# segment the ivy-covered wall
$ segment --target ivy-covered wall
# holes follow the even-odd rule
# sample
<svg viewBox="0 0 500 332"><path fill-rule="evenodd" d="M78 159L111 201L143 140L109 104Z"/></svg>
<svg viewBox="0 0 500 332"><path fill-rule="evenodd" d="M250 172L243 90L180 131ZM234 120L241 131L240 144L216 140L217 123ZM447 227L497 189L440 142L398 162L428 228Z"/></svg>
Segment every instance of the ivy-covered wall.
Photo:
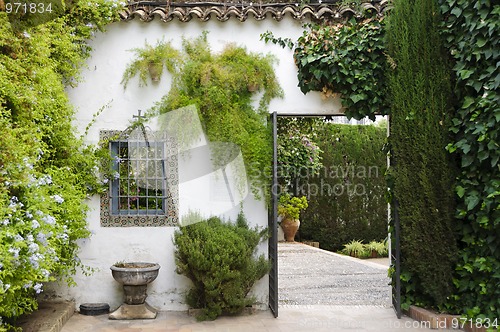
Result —
<svg viewBox="0 0 500 332"><path fill-rule="evenodd" d="M487 317L492 320L500 318L500 147L500 4L496 1L488 1L480 0L472 1L438 0L444 19L440 27L445 39L450 58L454 64L452 76L455 83L453 90L456 98L451 130L454 135L453 143L448 146L448 150L457 158L460 169L455 188L457 203L455 230L458 237L458 261L455 269L454 284L456 288L452 301L461 312L471 317Z"/></svg>
<svg viewBox="0 0 500 332"><path fill-rule="evenodd" d="M387 138L386 128L371 126L340 125L327 123L317 126L315 140L322 151L322 157L323 167L317 175L308 178L299 189L299 193L307 195L309 200L309 207L302 213L299 234L301 240L311 240L320 242L320 247L328 250L337 251L343 248L343 245L353 240L363 240L367 243L373 240L380 241L387 237L387 210L385 173L387 164L386 155L382 150Z"/></svg>

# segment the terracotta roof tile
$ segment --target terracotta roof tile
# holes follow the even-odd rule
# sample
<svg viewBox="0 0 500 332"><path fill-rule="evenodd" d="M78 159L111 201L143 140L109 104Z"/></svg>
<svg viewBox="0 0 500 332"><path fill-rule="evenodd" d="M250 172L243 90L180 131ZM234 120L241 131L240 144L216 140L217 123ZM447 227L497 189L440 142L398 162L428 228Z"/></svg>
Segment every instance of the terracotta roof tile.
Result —
<svg viewBox="0 0 500 332"><path fill-rule="evenodd" d="M273 19L279 21L288 15L297 20L308 18L315 20L338 20L353 15L360 15L359 10L352 7L340 5L338 0L318 0L305 4L299 2L258 0L257 2L236 2L214 1L210 2L188 1L181 2L163 1L141 1L135 2L129 1L127 8L121 14L121 18L126 21L136 18L147 22L157 18L165 23L177 18L180 22L187 22L194 18L205 21L215 18L220 21L226 21L230 19L236 19L242 22L252 17L256 20ZM378 15L383 15L388 5L388 0L373 0L361 3L361 8L372 11Z"/></svg>

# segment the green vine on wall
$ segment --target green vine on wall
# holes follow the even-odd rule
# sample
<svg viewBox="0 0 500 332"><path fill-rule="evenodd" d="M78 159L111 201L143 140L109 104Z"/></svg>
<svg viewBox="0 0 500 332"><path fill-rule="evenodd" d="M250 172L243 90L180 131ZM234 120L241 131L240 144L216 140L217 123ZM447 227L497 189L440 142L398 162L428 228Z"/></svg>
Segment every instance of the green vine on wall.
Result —
<svg viewBox="0 0 500 332"><path fill-rule="evenodd" d="M456 83L454 91L457 99L451 130L455 136L454 142L448 145L448 150L456 156L460 165L460 173L457 179L456 191L458 203L457 212L458 219L456 230L459 237L459 260L454 281L457 291L453 298L454 305L469 317L496 319L500 316L500 248L500 166L500 48L500 4L490 1L466 1L440 0L440 9L444 16L444 21L441 26L450 56L454 62L453 72Z"/></svg>
<svg viewBox="0 0 500 332"><path fill-rule="evenodd" d="M352 18L344 22L331 24L308 24L302 36L294 43L288 38L276 38L270 31L261 35L261 39L267 42L272 42L283 47L293 48L295 64L298 68L299 87L304 94L310 91L321 91L327 98L339 94L346 114L350 118L360 119L367 116L374 121L376 114L388 114L387 102L384 97L386 92L385 75L387 61L384 52L384 25L382 19L372 18L366 18L360 19Z"/></svg>
<svg viewBox="0 0 500 332"><path fill-rule="evenodd" d="M206 134L210 141L219 142L232 142L241 148L252 191L256 197L260 197L261 190L267 194L266 186L269 182L269 168L272 149L270 132L267 126L268 113L267 108L272 98L281 97L282 92L275 74L273 65L276 60L271 56L248 52L244 48L229 44L219 54L214 54L211 50L207 40L207 32L193 40L184 40L181 55L183 63L178 71L173 74L173 82L170 90L155 107L158 112L165 113L189 105L196 105ZM261 97L256 108L254 99L259 91Z"/></svg>

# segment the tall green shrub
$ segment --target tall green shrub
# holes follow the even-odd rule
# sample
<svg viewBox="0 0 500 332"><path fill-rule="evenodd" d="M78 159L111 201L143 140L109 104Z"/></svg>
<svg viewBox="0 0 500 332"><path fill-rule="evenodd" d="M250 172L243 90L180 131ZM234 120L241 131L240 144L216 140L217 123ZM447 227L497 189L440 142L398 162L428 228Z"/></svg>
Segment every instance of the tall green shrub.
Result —
<svg viewBox="0 0 500 332"><path fill-rule="evenodd" d="M457 212L458 216L457 231L459 239L459 259L456 269L455 284L457 288L455 304L462 313L472 317L489 317L492 321L500 317L500 172L499 164L500 152L500 4L496 1L466 1L440 0L441 11L444 15L442 30L445 37L450 56L454 60L453 75L456 82L454 89L456 100L452 131L455 135L453 144L449 145L448 150L458 157L460 168L456 189L458 202Z"/></svg>
<svg viewBox="0 0 500 332"><path fill-rule="evenodd" d="M266 234L266 230L262 231L249 228L243 214L239 214L236 224L223 222L219 218L215 217L182 228L174 234L174 242L176 247L175 256L177 268L177 273L185 275L192 281L193 286L187 294L187 302L191 307L203 309L202 314L197 317L201 320L214 319L224 313L229 314L240 313L245 307L254 303L256 298L247 296L255 282L262 278L269 270L269 264L263 255L258 257L254 256L257 246Z"/></svg>
<svg viewBox="0 0 500 332"><path fill-rule="evenodd" d="M373 126L362 126L340 125L324 123L316 128L316 142L323 152L323 166L318 175L301 180L305 184L299 188L299 194L308 195L309 207L302 215L302 222L299 230L301 239L319 241L322 248L334 251L340 250L344 244L354 240L363 240L367 243L373 240L379 241L387 238L387 205L385 196L386 188L386 182L384 177L387 163L385 154L382 150L386 140L386 129Z"/></svg>
<svg viewBox="0 0 500 332"><path fill-rule="evenodd" d="M89 53L90 49L87 43L92 34L118 18L119 3L102 0L88 1L81 0L73 3L63 11L57 11L47 20L30 20L34 15L20 15L23 19L0 10L0 251L0 331L6 331L17 317L37 309L37 295L42 292L44 283L61 278L73 283L71 277L81 264L78 258L78 240L91 235L86 226L86 199L99 185L94 173L95 160L91 148L86 147L76 136L72 123L74 112L65 93L66 84L75 84L81 67Z"/></svg>
<svg viewBox="0 0 500 332"><path fill-rule="evenodd" d="M392 68L388 75L389 95L391 106L390 126L391 130L390 140L393 166L392 173L394 180L393 195L399 202L399 213L401 225L402 275L402 291L404 304L418 304L437 306L444 304L453 292L452 275L457 250L452 227L454 212L453 181L455 173L445 148L450 139L448 132L450 120L449 107L450 91L450 72L446 62L446 58L438 31L440 18L436 0L400 0L394 2L394 6L387 20L387 50Z"/></svg>

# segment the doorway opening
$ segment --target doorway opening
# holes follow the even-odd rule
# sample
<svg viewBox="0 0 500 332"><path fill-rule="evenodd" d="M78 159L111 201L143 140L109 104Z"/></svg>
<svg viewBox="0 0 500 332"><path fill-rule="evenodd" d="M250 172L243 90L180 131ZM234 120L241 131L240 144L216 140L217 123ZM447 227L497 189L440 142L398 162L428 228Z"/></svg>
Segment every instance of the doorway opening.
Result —
<svg viewBox="0 0 500 332"><path fill-rule="evenodd" d="M391 298L388 274L389 258L375 259L361 259L342 256L337 253L350 241L369 242L377 240L382 243L388 240L388 207L385 197L386 186L385 173L387 165L386 153L382 151L387 135L387 122L368 126L344 126L335 123L333 116L272 113L274 151L272 201L269 226L272 231L269 252L273 268L270 274L270 307L276 317L279 306L294 305L367 305L390 306ZM279 197L286 191L296 197L306 196L309 205L305 213L301 213L301 225L295 239L296 243L285 242L279 225L280 219L278 213ZM306 157L302 151L289 146L294 140L311 149L319 148L323 153L321 167L314 171L315 160L304 161ZM314 143L308 135L297 138L293 128L297 123L313 135ZM286 160L280 153L284 153L291 159L297 158L297 163L292 170L283 165ZM345 147L356 145L351 152Z"/></svg>

